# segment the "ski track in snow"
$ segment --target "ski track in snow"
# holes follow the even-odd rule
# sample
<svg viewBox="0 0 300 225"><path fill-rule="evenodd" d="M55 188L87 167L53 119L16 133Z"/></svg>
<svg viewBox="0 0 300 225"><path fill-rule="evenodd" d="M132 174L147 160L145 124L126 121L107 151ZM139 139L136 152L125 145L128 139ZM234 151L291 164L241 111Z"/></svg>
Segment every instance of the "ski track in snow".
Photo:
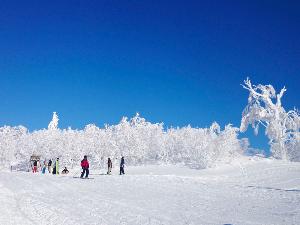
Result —
<svg viewBox="0 0 300 225"><path fill-rule="evenodd" d="M75 179L71 176L79 172L64 176L59 176L36 174L21 172L0 172L0 224L6 225L15 224L62 224L129 225L141 224L156 225L160 224L169 225L184 224L207 225L222 225L226 224L237 225L298 225L300 220L300 163L290 163L268 160L246 160L212 169L200 170L193 170L180 166L146 166L126 168L126 176L118 176L116 171L112 176L100 175L100 171L91 171L91 176L95 179Z"/></svg>

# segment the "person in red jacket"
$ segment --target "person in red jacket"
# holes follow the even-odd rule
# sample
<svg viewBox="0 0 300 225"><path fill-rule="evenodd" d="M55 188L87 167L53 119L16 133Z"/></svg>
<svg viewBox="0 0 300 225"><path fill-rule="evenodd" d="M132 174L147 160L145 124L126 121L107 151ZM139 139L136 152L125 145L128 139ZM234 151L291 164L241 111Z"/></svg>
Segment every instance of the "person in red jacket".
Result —
<svg viewBox="0 0 300 225"><path fill-rule="evenodd" d="M81 162L81 166L83 170L81 174L81 178L83 178L84 174L86 174L85 177L86 178L88 178L89 172L89 163L87 159L87 156L85 155L83 160Z"/></svg>

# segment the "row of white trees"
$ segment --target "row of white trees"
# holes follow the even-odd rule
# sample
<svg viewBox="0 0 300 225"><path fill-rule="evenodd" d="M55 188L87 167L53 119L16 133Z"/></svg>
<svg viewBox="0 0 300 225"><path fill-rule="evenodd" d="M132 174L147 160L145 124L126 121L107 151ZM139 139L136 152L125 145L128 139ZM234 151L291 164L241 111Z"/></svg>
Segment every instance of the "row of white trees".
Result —
<svg viewBox="0 0 300 225"><path fill-rule="evenodd" d="M27 163L32 154L41 155L43 159L47 159L59 157L63 165L69 166L77 165L84 155L88 155L94 166L98 166L102 161L108 157L115 159L125 155L127 163L132 165L150 163L158 163L162 162L173 163L184 163L197 168L204 168L214 166L218 161L227 162L243 151L243 145L237 137L238 129L228 124L223 131L215 121L210 128L195 128L189 127L164 129L163 123L152 123L148 122L138 114L131 119L123 118L118 125L105 125L104 129L91 124L86 126L83 130L63 129L58 129L58 116L54 112L53 117L47 129L30 132L23 126L15 127L11 127L7 126L0 128L0 165L8 167L13 163L23 164Z"/></svg>

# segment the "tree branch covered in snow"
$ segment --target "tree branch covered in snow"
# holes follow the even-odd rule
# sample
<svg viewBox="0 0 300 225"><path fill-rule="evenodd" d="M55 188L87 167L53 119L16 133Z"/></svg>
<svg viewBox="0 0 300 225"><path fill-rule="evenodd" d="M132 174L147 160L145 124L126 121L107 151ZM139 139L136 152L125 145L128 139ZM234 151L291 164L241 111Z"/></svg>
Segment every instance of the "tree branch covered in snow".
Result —
<svg viewBox="0 0 300 225"><path fill-rule="evenodd" d="M271 148L271 152L274 157L285 160L300 161L300 141L299 137L300 121L300 115L297 110L293 110L286 112L282 105L281 100L287 89L284 86L276 96L276 92L272 85L253 85L248 77L241 86L250 92L249 93L248 104L244 110L242 116L240 131L245 132L250 124L251 124L254 129L256 135L259 129L259 125L263 125L265 128L265 133L268 137Z"/></svg>
<svg viewBox="0 0 300 225"><path fill-rule="evenodd" d="M219 162L228 162L244 150L240 141L237 137L238 129L228 124L223 131L215 121L210 128L193 128L190 126L179 128L164 129L163 123L151 123L147 121L138 114L130 119L123 117L119 124L115 125L105 125L104 129L91 124L87 125L83 130L74 130L70 128L62 130L58 128L58 116L54 112L53 117L47 129L30 132L24 127L4 127L0 128L0 165L8 167L11 163L24 161L26 164L32 154L41 155L43 159L47 159L59 157L64 165L71 166L78 165L83 155L88 155L94 166L101 166L108 157L118 160L122 155L126 157L126 162L132 165L152 163L184 163L190 166L200 168L212 167Z"/></svg>

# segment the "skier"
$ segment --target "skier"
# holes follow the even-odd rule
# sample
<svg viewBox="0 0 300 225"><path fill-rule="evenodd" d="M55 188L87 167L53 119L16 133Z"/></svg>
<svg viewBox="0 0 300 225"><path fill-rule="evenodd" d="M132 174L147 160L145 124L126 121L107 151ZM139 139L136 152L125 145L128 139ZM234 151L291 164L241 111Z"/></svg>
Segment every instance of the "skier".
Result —
<svg viewBox="0 0 300 225"><path fill-rule="evenodd" d="M122 155L120 166L120 175L124 174L122 175L126 174L124 172L125 161L123 156Z"/></svg>
<svg viewBox="0 0 300 225"><path fill-rule="evenodd" d="M38 161L34 160L33 165L33 173L36 173L37 171L37 162Z"/></svg>
<svg viewBox="0 0 300 225"><path fill-rule="evenodd" d="M108 169L107 174L111 174L112 166L112 162L110 158L108 158L108 163L107 161Z"/></svg>
<svg viewBox="0 0 300 225"><path fill-rule="evenodd" d="M49 159L48 164L48 170L50 174L52 171L52 161L53 160Z"/></svg>
<svg viewBox="0 0 300 225"><path fill-rule="evenodd" d="M47 165L46 159L45 158L42 169L42 173L45 174L46 169Z"/></svg>
<svg viewBox="0 0 300 225"><path fill-rule="evenodd" d="M81 174L81 178L83 178L84 174L86 174L85 177L86 178L88 178L89 172L89 163L87 159L87 156L85 155L83 160L81 162L81 166L83 170Z"/></svg>

